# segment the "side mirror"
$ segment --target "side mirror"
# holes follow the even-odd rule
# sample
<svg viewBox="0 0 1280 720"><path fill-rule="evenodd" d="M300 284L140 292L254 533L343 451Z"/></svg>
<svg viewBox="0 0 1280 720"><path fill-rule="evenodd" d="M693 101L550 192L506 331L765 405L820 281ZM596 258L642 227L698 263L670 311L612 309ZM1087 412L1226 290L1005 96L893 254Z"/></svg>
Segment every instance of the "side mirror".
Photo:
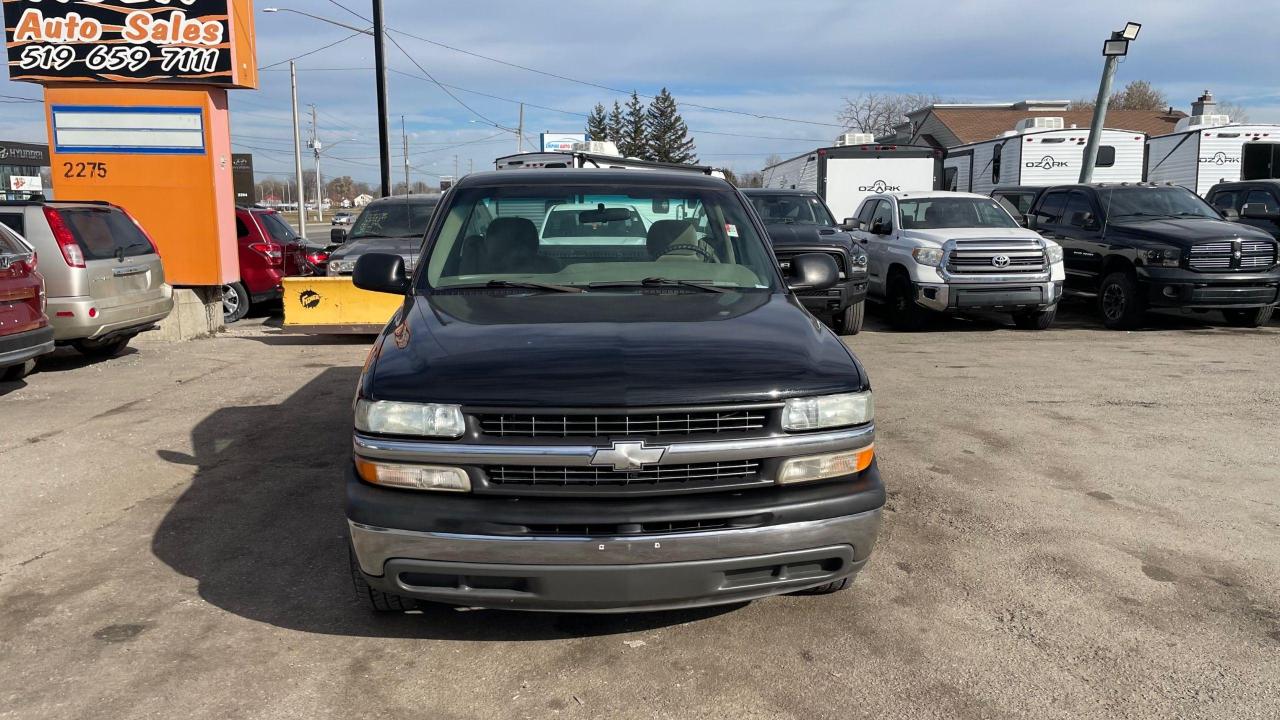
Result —
<svg viewBox="0 0 1280 720"><path fill-rule="evenodd" d="M1265 204L1261 203L1247 203L1243 205L1240 216L1248 219L1273 220L1280 216L1280 213L1268 211Z"/></svg>
<svg viewBox="0 0 1280 720"><path fill-rule="evenodd" d="M1023 216L1023 220L1025 223L1025 227L1031 230L1038 230L1039 216L1037 213L1031 213Z"/></svg>
<svg viewBox="0 0 1280 720"><path fill-rule="evenodd" d="M827 289L835 285L839 278L839 270L834 260L828 255L824 253L806 253L792 257L790 265L790 275L788 279L788 287L794 291Z"/></svg>
<svg viewBox="0 0 1280 720"><path fill-rule="evenodd" d="M870 230L873 234L880 235L887 235L893 232L892 222L885 222L881 220L876 220L872 222Z"/></svg>
<svg viewBox="0 0 1280 720"><path fill-rule="evenodd" d="M1220 214L1223 218L1225 220L1234 222L1239 220L1241 216L1234 208L1231 208L1218 208Z"/></svg>
<svg viewBox="0 0 1280 720"><path fill-rule="evenodd" d="M858 220L853 217L845 218L840 224L840 229L846 231L853 231L862 229Z"/></svg>
<svg viewBox="0 0 1280 720"><path fill-rule="evenodd" d="M403 294L407 289L409 284L406 276L403 257L397 254L383 253L370 253L362 255L357 261L352 276L353 284L358 288L370 291L394 294Z"/></svg>
<svg viewBox="0 0 1280 720"><path fill-rule="evenodd" d="M331 227L330 238L331 243L338 244L344 243L348 235L348 228L340 226Z"/></svg>

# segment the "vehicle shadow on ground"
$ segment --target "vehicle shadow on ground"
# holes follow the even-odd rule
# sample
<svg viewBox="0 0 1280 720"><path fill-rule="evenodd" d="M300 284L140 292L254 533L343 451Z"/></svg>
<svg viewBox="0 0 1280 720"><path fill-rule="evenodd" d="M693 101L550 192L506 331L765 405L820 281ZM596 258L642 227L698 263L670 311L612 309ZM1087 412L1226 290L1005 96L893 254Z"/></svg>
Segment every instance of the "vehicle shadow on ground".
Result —
<svg viewBox="0 0 1280 720"><path fill-rule="evenodd" d="M70 347L60 346L51 353L39 357L36 362L35 373L54 373L78 370L86 367L98 365L108 366L115 361L135 355L140 352L136 347L128 346L117 355L109 358L98 358L87 356Z"/></svg>
<svg viewBox="0 0 1280 720"><path fill-rule="evenodd" d="M348 569L343 470L350 461L350 395L359 375L358 367L332 367L278 405L221 408L199 423L192 433L193 456L176 450L158 450L163 460L197 468L190 485L164 516L152 539L153 554L179 573L197 580L200 596L207 602L242 617L288 629L333 635L489 641L525 641L626 633L689 622L729 612L741 605L695 610L623 615L586 615L523 613L428 606L419 614L377 616L355 598Z"/></svg>

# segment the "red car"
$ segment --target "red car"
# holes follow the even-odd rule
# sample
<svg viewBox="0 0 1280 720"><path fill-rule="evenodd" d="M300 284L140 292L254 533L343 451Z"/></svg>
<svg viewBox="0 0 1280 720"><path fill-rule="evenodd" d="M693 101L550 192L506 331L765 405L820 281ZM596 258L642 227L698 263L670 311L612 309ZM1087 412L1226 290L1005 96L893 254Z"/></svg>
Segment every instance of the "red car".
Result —
<svg viewBox="0 0 1280 720"><path fill-rule="evenodd" d="M239 253L240 281L222 285L224 322L231 323L243 318L254 304L281 298L283 293L282 277L314 274L314 268L308 258L309 247L300 235L272 209L237 207L235 211Z"/></svg>
<svg viewBox="0 0 1280 720"><path fill-rule="evenodd" d="M45 293L43 276L37 272L35 251L6 226L0 224L0 381L16 381L25 376L31 367L30 360L54 349L53 330L45 313Z"/></svg>

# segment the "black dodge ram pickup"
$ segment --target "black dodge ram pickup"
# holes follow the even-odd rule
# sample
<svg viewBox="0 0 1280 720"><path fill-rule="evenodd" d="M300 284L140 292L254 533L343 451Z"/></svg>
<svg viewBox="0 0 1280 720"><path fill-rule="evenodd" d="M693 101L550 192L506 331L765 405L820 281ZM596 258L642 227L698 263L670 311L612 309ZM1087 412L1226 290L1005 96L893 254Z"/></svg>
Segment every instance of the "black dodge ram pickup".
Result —
<svg viewBox="0 0 1280 720"><path fill-rule="evenodd" d="M1224 220L1221 214L1189 190L1177 186L1129 183L1056 186L1043 189L1027 216L1028 226L1062 245L1068 290L1096 295L1105 326L1123 330L1139 326L1148 307L1182 308L1199 311L1221 310L1228 324L1254 327L1267 323L1280 297L1280 274L1276 240L1260 230Z"/></svg>
<svg viewBox="0 0 1280 720"><path fill-rule="evenodd" d="M879 530L885 495L873 454L873 403L868 377L849 349L801 306L795 291L834 285L838 272L829 254L796 255L784 276L765 243L765 231L741 194L723 180L688 172L577 169L471 174L450 189L427 229L422 259L408 278L399 255L367 254L358 261L352 280L363 289L402 294L405 302L370 349L355 400L354 456L347 482L353 577L358 591L376 610L407 610L418 600L497 608L602 612L685 607L742 601L785 592L830 592L844 588L866 562ZM576 217L543 222L549 210L572 206ZM590 236L590 244L560 241Z"/></svg>
<svg viewBox="0 0 1280 720"><path fill-rule="evenodd" d="M741 190L752 203L765 225L776 257L785 272L793 256L804 253L827 253L836 261L840 274L839 282L829 288L798 293L804 306L820 317L829 318L831 326L840 334L851 335L860 332L864 320L868 273L867 254L848 233L838 227L828 207L816 192L798 190L754 188Z"/></svg>

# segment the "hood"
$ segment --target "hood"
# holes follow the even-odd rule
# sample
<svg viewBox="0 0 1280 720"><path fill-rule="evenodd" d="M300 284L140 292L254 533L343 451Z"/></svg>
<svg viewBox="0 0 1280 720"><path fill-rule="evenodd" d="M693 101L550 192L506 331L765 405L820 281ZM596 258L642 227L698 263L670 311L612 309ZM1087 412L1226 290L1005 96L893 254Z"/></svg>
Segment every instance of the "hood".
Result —
<svg viewBox="0 0 1280 720"><path fill-rule="evenodd" d="M333 253L331 259L352 259L366 253L376 252L398 254L407 258L416 258L421 250L422 238L418 237L395 238L365 237L354 240L348 240L340 245Z"/></svg>
<svg viewBox="0 0 1280 720"><path fill-rule="evenodd" d="M1248 225L1209 218L1151 219L1110 223L1106 228L1106 235L1112 237L1125 237L1138 240L1146 240L1183 247L1187 247L1204 241L1237 239L1252 240L1273 240L1270 234Z"/></svg>
<svg viewBox="0 0 1280 720"><path fill-rule="evenodd" d="M408 299L400 322L380 338L362 389L367 398L496 407L631 407L768 401L793 396L855 391L867 386L865 374L843 342L811 316L788 294L764 292L726 293L665 293L501 294L485 291L472 294L442 294Z"/></svg>
<svg viewBox="0 0 1280 720"><path fill-rule="evenodd" d="M903 229L900 234L905 238L932 242L942 244L949 240L984 239L999 239L1044 240L1037 232L1025 228L1018 227L1014 228L951 228L929 229Z"/></svg>
<svg viewBox="0 0 1280 720"><path fill-rule="evenodd" d="M853 243L850 235L835 228L825 226L794 224L767 224L766 227L771 244L778 247L795 246L811 247L818 246L840 246L847 250L852 248Z"/></svg>

